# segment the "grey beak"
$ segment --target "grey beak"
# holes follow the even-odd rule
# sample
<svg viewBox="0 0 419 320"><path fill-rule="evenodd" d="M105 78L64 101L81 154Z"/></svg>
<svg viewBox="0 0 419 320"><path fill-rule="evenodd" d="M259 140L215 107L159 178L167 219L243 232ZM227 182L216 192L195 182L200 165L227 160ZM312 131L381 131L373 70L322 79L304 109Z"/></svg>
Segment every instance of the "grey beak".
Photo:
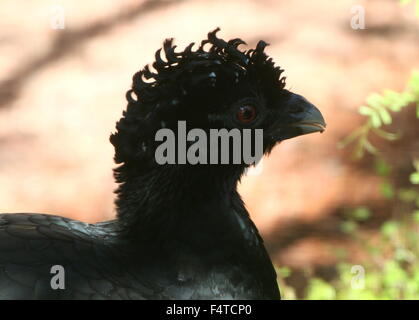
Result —
<svg viewBox="0 0 419 320"><path fill-rule="evenodd" d="M298 136L316 132L322 132L325 130L326 124L321 112L312 104L300 95L289 92L288 98L282 106L283 108L282 116L273 126L271 134L271 137L277 141L293 138Z"/></svg>
<svg viewBox="0 0 419 320"><path fill-rule="evenodd" d="M299 95L291 93L289 100L287 101L287 105L288 109L292 116L292 120L289 126L299 129L299 135L301 135L316 132L322 132L326 129L326 124L324 119L320 111L312 104L303 97Z"/></svg>

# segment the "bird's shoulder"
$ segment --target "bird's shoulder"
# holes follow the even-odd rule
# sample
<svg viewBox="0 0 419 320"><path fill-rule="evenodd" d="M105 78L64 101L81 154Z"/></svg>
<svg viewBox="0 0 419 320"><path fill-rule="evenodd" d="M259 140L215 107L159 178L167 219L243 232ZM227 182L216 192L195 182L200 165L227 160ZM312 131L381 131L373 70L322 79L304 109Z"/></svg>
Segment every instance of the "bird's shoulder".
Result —
<svg viewBox="0 0 419 320"><path fill-rule="evenodd" d="M147 287L143 280L136 279L128 264L123 261L126 257L123 251L124 246L115 246L113 235L115 227L113 222L90 224L54 215L18 213L20 214L0 214L0 299L137 299L156 294L156 286ZM59 280L53 278L61 272L64 287L53 288L52 282Z"/></svg>

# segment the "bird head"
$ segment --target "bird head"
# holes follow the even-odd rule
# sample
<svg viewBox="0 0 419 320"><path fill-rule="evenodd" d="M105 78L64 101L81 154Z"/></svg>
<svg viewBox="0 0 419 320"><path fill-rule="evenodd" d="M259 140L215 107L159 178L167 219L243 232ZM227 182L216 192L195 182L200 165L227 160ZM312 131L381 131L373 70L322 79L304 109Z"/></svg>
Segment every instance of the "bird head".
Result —
<svg viewBox="0 0 419 320"><path fill-rule="evenodd" d="M177 51L172 39L167 39L163 44L164 58L160 48L155 55L156 60L152 65L152 70L148 65L134 75L132 88L127 92L128 105L116 127L118 131L110 136L110 140L115 148L115 161L132 171L147 171L158 166L155 157L156 150L162 141L156 141L156 133L162 129L172 130L177 136L179 122L184 121L187 131L198 128L207 133L212 129L240 130L250 129L252 138L251 143L256 143L255 134L256 129L263 129L262 153L268 153L279 141L314 132L322 132L325 128L325 122L319 110L304 98L285 89L285 79L282 75L283 72L264 51L267 43L260 41L254 49L243 51L237 47L245 43L240 39L225 41L217 37L218 27L193 51L194 42L181 51ZM188 147L193 141L186 141Z"/></svg>

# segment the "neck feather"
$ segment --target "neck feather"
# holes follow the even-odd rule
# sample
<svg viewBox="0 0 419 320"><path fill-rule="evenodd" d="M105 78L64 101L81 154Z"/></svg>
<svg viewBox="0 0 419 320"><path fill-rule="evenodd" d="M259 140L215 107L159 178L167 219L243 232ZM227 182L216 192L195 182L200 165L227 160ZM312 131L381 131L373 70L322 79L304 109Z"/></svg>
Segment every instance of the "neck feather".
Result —
<svg viewBox="0 0 419 320"><path fill-rule="evenodd" d="M236 188L244 169L237 167L174 165L165 165L137 176L125 174L117 191L117 198L116 202L118 216L123 232L131 237L142 238L148 242L152 240L157 243L165 239L202 237L213 237L215 232L220 235L229 233L238 226L244 224L241 220L248 221L252 225ZM117 172L117 176L129 169L121 167Z"/></svg>

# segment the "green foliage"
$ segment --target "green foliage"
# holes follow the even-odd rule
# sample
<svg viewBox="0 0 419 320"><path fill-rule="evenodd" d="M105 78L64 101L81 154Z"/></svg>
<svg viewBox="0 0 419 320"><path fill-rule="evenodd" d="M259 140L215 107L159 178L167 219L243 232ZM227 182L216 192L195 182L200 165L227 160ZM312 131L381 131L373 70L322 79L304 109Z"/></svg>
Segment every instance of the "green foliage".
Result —
<svg viewBox="0 0 419 320"><path fill-rule="evenodd" d="M392 183L389 181L385 180L381 182L379 186L379 190L382 196L388 199L392 199L394 196L394 189Z"/></svg>
<svg viewBox="0 0 419 320"><path fill-rule="evenodd" d="M340 143L338 147L342 148L351 143L355 143L355 157L360 158L367 152L374 154L378 153L377 148L369 141L371 133L373 133L384 139L391 141L398 139L401 133L392 133L385 130L381 127L392 124L393 120L392 113L396 113L400 112L405 108L412 105L416 105L417 117L419 120L419 71L414 71L410 79L406 88L403 92L398 92L391 90L384 90L381 94L375 93L370 94L366 100L366 105L359 107L359 113L367 118L364 124L359 127Z"/></svg>
<svg viewBox="0 0 419 320"><path fill-rule="evenodd" d="M329 281L313 275L314 271L310 269L304 270L309 276L309 282L304 296L299 298L310 299L419 299L419 191L417 187L419 183L419 159L411 159L415 170L410 175L404 185L411 183L408 187L399 188L394 180L393 168L380 152L370 141L370 136L374 134L388 141L397 140L402 134L402 127L395 133L388 132L385 127L393 124L393 115L411 107L416 107L416 116L419 120L419 71L414 71L404 91L400 92L385 89L381 94L373 93L367 97L366 104L359 108L359 113L365 117L365 122L340 143L338 147L345 147L351 144L355 144L354 156L358 159L368 152L374 155L374 172L381 181L379 187L380 195L396 205L390 209L394 217L382 223L378 230L363 230L362 224L372 218L376 213L365 205L346 210L344 219L340 225L340 229L350 238L363 258L355 259L349 254L349 250L341 247L334 249L337 262L336 266L337 276ZM296 299L295 289L287 285L287 281L292 273L291 269L284 267L277 270L284 299ZM399 0L403 4L416 3L416 14L419 19L419 0Z"/></svg>
<svg viewBox="0 0 419 320"><path fill-rule="evenodd" d="M347 212L345 220L340 225L342 231L350 236L357 247L367 258L363 259L361 266L351 263L348 255L341 252L336 252L338 276L330 282L311 276L304 299L419 299L419 191L415 187L419 182L419 159L413 159L414 172L409 177L411 187L397 189L391 175L393 168L370 142L368 138L371 131L388 140L395 140L400 134L394 134L384 131L381 127L392 123L392 113L401 111L408 106L415 104L419 111L419 72L414 72L407 88L404 92L399 93L387 90L380 94L372 94L367 99L367 106L360 106L360 113L367 117L366 123L356 130L344 141L343 145L353 142L357 142L356 152L357 157L363 156L365 150L375 154L374 171L381 180L379 191L383 197L406 204L409 211L402 212L399 218L394 218L384 222L377 233L361 231L360 224L373 216L374 212L366 206L353 208Z"/></svg>
<svg viewBox="0 0 419 320"><path fill-rule="evenodd" d="M278 276L278 283L281 289L282 300L283 299L291 300L296 299L296 293L294 288L290 286L288 286L284 280L290 276L292 272L291 268L285 267L276 267L276 272Z"/></svg>
<svg viewBox="0 0 419 320"><path fill-rule="evenodd" d="M360 265L349 262L346 255L339 254L341 250L336 251L339 262L337 266L338 277L329 282L317 277L310 277L309 283L306 289L305 299L325 300L338 299L374 300L379 299L419 299L419 210L415 210L405 221L389 220L382 224L378 237L371 237L370 233L365 232L357 236L353 235L356 243L370 258L363 259ZM295 290L291 287L281 283L282 294L285 299L295 299ZM359 219L358 213L362 212L361 220L368 219L370 212L361 207L353 210L351 219ZM285 274L287 278L291 273L291 269L282 267L278 273L279 277Z"/></svg>
<svg viewBox="0 0 419 320"><path fill-rule="evenodd" d="M336 290L332 285L321 279L317 278L314 278L310 281L308 289L307 299L312 300L329 300L336 299L336 294L337 296Z"/></svg>
<svg viewBox="0 0 419 320"><path fill-rule="evenodd" d="M352 212L351 212L354 219L358 221L362 221L366 220L371 217L372 213L367 207L363 206L355 208Z"/></svg>
<svg viewBox="0 0 419 320"><path fill-rule="evenodd" d="M419 160L417 160L415 159L413 163L414 166L416 171L411 174L410 177L410 182L413 184L419 184Z"/></svg>

